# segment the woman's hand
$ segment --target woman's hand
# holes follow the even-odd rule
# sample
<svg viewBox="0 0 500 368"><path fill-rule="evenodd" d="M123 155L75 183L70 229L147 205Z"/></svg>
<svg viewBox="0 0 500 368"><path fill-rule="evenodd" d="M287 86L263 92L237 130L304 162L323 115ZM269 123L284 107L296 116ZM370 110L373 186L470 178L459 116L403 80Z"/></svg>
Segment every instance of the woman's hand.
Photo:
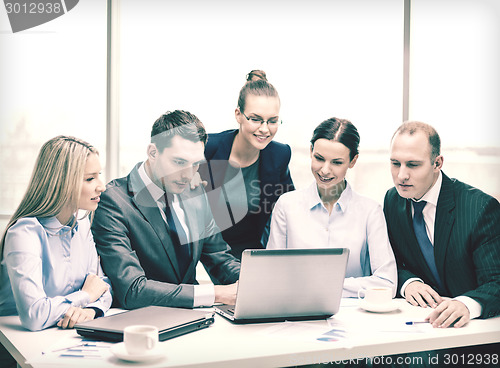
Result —
<svg viewBox="0 0 500 368"><path fill-rule="evenodd" d="M89 301L90 303L94 302L102 296L108 289L109 285L105 282L98 276L94 274L88 274L86 278L83 286L81 290L87 292L89 295Z"/></svg>
<svg viewBox="0 0 500 368"><path fill-rule="evenodd" d="M63 329L72 328L78 323L94 319L95 315L95 311L93 309L76 307L71 306L68 310L64 316L57 324L57 326L63 328Z"/></svg>

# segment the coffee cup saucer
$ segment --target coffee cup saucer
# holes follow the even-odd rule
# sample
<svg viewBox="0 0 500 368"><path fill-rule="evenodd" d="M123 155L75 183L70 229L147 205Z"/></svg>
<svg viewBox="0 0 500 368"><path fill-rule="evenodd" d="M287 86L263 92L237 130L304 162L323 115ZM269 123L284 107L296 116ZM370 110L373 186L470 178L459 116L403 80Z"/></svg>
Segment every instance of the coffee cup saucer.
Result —
<svg viewBox="0 0 500 368"><path fill-rule="evenodd" d="M143 362L155 360L159 359L165 356L165 352L161 348L159 345L147 352L143 354L129 354L127 351L123 342L114 344L111 348L111 352L118 358L122 360L134 362Z"/></svg>
<svg viewBox="0 0 500 368"><path fill-rule="evenodd" d="M372 312L382 313L395 311L395 310L399 309L398 302L393 299L389 302L385 303L370 303L365 300L360 300L359 304L360 305L358 306L367 311Z"/></svg>

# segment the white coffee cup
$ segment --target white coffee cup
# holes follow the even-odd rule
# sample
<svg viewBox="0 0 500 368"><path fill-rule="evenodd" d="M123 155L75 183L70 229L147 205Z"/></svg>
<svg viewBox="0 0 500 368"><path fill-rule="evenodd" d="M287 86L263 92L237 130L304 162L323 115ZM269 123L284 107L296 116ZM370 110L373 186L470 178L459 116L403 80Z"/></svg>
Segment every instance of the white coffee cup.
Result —
<svg viewBox="0 0 500 368"><path fill-rule="evenodd" d="M387 304L391 302L392 298L392 289L385 287L373 287L366 289L360 289L358 292L358 298L363 300L369 304ZM361 298L362 294L364 294L364 298Z"/></svg>
<svg viewBox="0 0 500 368"><path fill-rule="evenodd" d="M156 347L159 339L159 335L158 328L154 326L148 325L133 325L127 326L124 330L124 344L126 349L129 354L134 355L141 355L145 354L149 352Z"/></svg>

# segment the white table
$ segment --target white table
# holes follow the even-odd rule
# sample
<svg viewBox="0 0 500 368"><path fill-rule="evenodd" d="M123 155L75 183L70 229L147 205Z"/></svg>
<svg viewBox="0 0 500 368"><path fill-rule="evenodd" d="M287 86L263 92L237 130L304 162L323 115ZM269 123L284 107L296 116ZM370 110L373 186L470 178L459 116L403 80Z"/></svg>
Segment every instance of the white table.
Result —
<svg viewBox="0 0 500 368"><path fill-rule="evenodd" d="M273 326L283 327L283 324L261 324L235 325L216 315L215 324L209 328L160 343L165 352L165 358L152 363L140 363L139 366L157 367L281 367L371 357L377 357L408 352L432 350L454 347L500 342L500 317L483 320L474 320L462 328L433 329L427 324L415 326L405 326L404 321L422 321L431 310L411 306L403 300L398 300L399 310L387 313L369 313L357 307L357 300L342 300L341 310L330 321L341 324L347 329L348 339L335 342L325 342L299 335L291 336L295 329L289 330L290 335L268 334ZM93 360L91 364L87 361L73 358L58 358L57 362L52 361L48 362L40 358L42 351L47 349L59 340L78 335L74 330L62 330L54 328L38 332L28 332L21 327L18 317L0 317L0 339L22 367L85 366L99 367L116 366L138 366L118 359L111 355L104 360ZM325 331L329 329L327 321L316 321L305 323Z"/></svg>

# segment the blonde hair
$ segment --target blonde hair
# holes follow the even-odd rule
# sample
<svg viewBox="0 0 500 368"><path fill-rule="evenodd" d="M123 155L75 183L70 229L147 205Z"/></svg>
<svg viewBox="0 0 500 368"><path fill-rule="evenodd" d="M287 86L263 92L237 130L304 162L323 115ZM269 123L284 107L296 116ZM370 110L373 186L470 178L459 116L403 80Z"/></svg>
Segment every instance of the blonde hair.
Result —
<svg viewBox="0 0 500 368"><path fill-rule="evenodd" d="M393 135L391 142L397 134L404 134L413 135L419 131L424 133L428 138L431 149L431 155L430 160L433 165L436 157L440 155L441 142L440 137L436 130L431 125L418 121L407 121L403 122Z"/></svg>
<svg viewBox="0 0 500 368"><path fill-rule="evenodd" d="M0 262L3 258L3 251L5 239L8 230L18 219L26 217L50 217L58 215L64 207L68 206L75 212L77 211L82 187L85 167L88 156L93 153L98 154L97 150L87 142L71 136L58 136L46 142L42 147L36 161L34 169L25 194L18 207L11 218L5 230L0 243ZM77 225L73 222L72 226Z"/></svg>

